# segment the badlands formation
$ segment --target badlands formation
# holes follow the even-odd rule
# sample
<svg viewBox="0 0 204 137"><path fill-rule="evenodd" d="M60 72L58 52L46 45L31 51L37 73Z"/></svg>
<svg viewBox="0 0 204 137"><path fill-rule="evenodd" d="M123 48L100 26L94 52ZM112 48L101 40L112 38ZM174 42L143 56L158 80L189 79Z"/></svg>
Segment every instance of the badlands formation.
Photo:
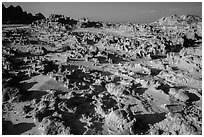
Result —
<svg viewBox="0 0 204 137"><path fill-rule="evenodd" d="M92 21L86 19L76 20L60 15L52 15L48 18L35 21L29 25L3 25L2 44L2 117L2 132L6 135L88 135L190 135L202 135L202 20L200 17L191 15L173 15L169 17L165 17L157 21L150 24L134 24L128 23L124 24L115 24Z"/></svg>

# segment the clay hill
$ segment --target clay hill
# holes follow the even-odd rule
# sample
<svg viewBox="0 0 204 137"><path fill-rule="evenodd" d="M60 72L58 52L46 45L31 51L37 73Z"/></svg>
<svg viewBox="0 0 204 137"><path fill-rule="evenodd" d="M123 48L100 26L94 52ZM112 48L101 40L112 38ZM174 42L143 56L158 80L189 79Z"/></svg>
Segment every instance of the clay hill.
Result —
<svg viewBox="0 0 204 137"><path fill-rule="evenodd" d="M166 17L162 17L162 18L155 22L151 23L151 25L167 25L171 26L174 25L186 25L197 24L198 22L202 22L202 18L200 16L194 15L173 15Z"/></svg>
<svg viewBox="0 0 204 137"><path fill-rule="evenodd" d="M38 20L43 19L45 18L43 14L39 13L34 16L30 13L27 13L25 10L24 12L20 6L13 7L15 6L12 5L7 8L6 8L3 3L2 6L2 23L5 24L29 24L33 22L34 21Z"/></svg>

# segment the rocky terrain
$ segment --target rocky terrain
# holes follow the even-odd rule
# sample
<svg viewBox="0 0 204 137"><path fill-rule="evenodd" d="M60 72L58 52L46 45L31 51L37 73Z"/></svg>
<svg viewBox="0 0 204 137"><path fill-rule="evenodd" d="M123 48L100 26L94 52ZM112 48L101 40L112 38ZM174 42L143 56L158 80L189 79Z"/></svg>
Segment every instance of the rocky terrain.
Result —
<svg viewBox="0 0 204 137"><path fill-rule="evenodd" d="M176 15L169 17L163 18L151 24L114 24L91 21L87 19L77 20L60 15L52 15L48 18L36 21L29 26L13 27L3 27L2 42L3 44L2 51L2 127L4 135L58 135L130 135L202 135L202 19L196 16Z"/></svg>

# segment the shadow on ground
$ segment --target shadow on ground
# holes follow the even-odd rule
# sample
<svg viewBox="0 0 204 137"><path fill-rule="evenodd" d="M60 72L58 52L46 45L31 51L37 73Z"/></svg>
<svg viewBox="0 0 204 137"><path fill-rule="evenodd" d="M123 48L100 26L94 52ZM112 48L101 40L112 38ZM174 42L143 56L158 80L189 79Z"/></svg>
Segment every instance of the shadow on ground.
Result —
<svg viewBox="0 0 204 137"><path fill-rule="evenodd" d="M3 121L2 124L2 134L5 135L19 135L33 128L35 125L34 123L24 123L14 124L10 121Z"/></svg>
<svg viewBox="0 0 204 137"><path fill-rule="evenodd" d="M152 125L161 121L165 119L166 118L165 114L166 116L166 113L156 113L154 114L143 114L136 116L137 121L135 127L135 133L138 134L146 134L146 133L149 129L150 128L149 125Z"/></svg>

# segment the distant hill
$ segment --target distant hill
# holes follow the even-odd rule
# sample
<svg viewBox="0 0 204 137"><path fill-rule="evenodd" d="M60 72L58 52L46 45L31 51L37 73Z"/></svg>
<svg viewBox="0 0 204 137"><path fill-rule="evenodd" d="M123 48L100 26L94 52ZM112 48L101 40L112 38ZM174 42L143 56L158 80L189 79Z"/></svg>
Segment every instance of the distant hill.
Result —
<svg viewBox="0 0 204 137"><path fill-rule="evenodd" d="M202 18L200 16L194 15L171 15L173 16L165 17L164 17L155 22L151 23L151 25L166 25L170 26L175 25L187 25L198 24L196 23L202 22Z"/></svg>
<svg viewBox="0 0 204 137"><path fill-rule="evenodd" d="M3 3L2 6L2 23L5 24L30 24L34 21L43 19L45 18L43 14L39 13L34 16L30 13L27 13L25 10L24 12L20 6L13 7L15 6L12 5L7 8L6 8Z"/></svg>
<svg viewBox="0 0 204 137"><path fill-rule="evenodd" d="M78 19L74 19L70 17L67 17L63 15L55 14L51 14L49 17L38 21L33 22L32 25L35 26L39 26L43 24L43 23L47 24L48 22L50 28L51 27L55 27L57 23L59 26L63 26L68 30L72 30L74 28L100 28L104 26L103 22L93 21L92 21L87 18Z"/></svg>

